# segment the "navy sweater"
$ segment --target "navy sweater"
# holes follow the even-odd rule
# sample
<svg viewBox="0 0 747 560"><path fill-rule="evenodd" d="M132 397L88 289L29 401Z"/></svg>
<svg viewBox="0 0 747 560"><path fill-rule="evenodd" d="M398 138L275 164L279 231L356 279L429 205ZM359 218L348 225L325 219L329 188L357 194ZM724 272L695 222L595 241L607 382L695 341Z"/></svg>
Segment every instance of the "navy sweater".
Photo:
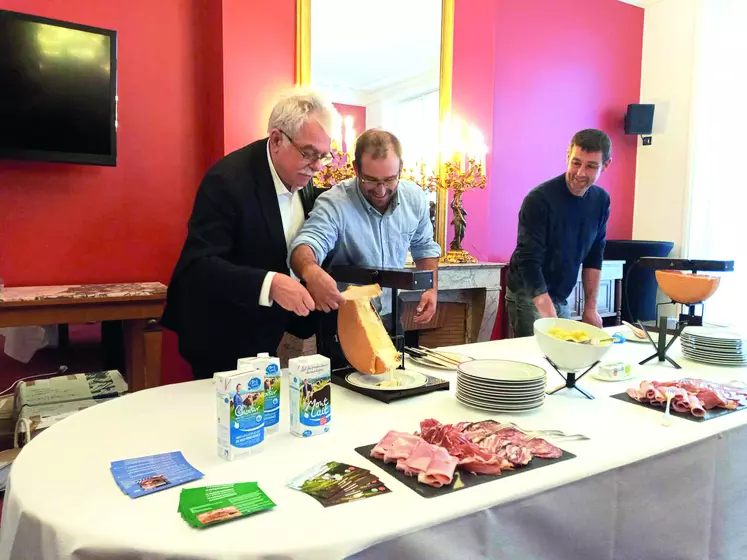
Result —
<svg viewBox="0 0 747 560"><path fill-rule="evenodd" d="M512 292L532 298L547 292L553 301L561 302L567 299L576 284L580 267L601 269L606 238L606 226L610 210L610 198L607 192L593 184L582 197L576 197L568 190L564 174L538 186L527 195L520 209L517 245L510 262L508 286Z"/></svg>

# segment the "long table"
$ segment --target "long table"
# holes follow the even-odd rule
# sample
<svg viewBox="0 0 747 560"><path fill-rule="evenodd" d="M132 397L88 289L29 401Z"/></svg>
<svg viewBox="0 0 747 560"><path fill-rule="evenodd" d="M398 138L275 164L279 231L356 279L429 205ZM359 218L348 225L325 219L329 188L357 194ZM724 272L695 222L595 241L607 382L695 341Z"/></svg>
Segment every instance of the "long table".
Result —
<svg viewBox="0 0 747 560"><path fill-rule="evenodd" d="M333 385L331 433L302 440L289 435L285 399L280 433L269 436L260 453L231 463L217 457L213 386L209 380L150 389L81 411L38 436L23 450L13 466L0 529L0 558L296 558L303 559L366 558L428 559L437 558L668 559L747 558L747 534L742 525L747 516L747 481L742 474L747 451L747 412L740 411L700 423L676 417L670 427L661 426L661 412L608 397L646 379L667 380L687 376L725 382L742 377L746 370L712 367L685 360L676 346L670 353L685 367L679 372L662 363L636 367L636 379L612 384L585 377L580 384L597 398L589 401L577 392L562 391L547 398L541 409L519 414L492 414L460 405L452 392L434 393L387 405ZM430 499L423 498L355 452L354 448L377 441L390 429L416 431L421 420L433 417L444 423L493 417L533 428L554 428L590 436L590 441L569 441L559 444L577 458ZM190 528L177 514L178 487L134 500L121 493L108 471L109 461L177 450L207 476L187 487L255 480L278 506L270 512L199 531ZM325 509L310 497L286 487L286 481L316 462L337 460L369 468L393 491L389 494ZM533 338L470 344L453 349L475 358L500 358L533 362L546 368L550 387L561 379L545 362ZM651 346L628 343L613 347L606 357L636 362L652 353ZM454 380L456 373L439 373Z"/></svg>

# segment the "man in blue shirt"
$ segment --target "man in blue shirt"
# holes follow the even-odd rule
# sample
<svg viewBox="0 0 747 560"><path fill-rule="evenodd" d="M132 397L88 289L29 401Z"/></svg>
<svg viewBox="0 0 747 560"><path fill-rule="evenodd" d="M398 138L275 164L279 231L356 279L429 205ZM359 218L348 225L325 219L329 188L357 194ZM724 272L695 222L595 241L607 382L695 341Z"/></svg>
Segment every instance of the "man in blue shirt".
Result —
<svg viewBox="0 0 747 560"><path fill-rule="evenodd" d="M533 322L540 317L569 317L570 313L567 299L576 284L580 268L583 263L584 307L582 321L601 328L602 322L597 310L597 300L606 235L606 226L610 211L610 198L607 192L594 184L611 163L611 140L603 131L587 128L574 135L568 151L567 169L565 173L538 186L527 195L520 209L517 246L511 258L508 276L506 299L510 323L515 336L520 337L533 335Z"/></svg>
<svg viewBox="0 0 747 560"><path fill-rule="evenodd" d="M441 251L434 239L427 198L422 189L413 183L399 180L402 169L402 149L399 140L392 134L382 130L372 129L363 133L356 142L354 166L357 177L343 181L319 196L310 215L290 247L290 266L297 276L303 279L318 309L327 312L338 309L341 297L337 284L320 265L331 254L330 265L353 265L374 268L404 268L409 249L417 268L436 271ZM415 322L426 323L435 315L437 300L437 278L434 272L434 287L423 292L416 310ZM385 290L380 303L382 317L390 313L390 299Z"/></svg>

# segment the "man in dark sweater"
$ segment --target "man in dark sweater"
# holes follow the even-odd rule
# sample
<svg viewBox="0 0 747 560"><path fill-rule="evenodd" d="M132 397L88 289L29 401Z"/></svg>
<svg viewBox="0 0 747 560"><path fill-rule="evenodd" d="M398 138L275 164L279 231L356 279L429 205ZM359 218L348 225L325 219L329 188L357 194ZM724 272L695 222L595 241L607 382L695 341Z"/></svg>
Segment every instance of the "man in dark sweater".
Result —
<svg viewBox="0 0 747 560"><path fill-rule="evenodd" d="M583 265L584 308L582 321L601 328L602 322L597 310L597 300L610 206L610 198L607 192L594 184L611 163L611 140L603 131L588 128L574 135L568 151L568 167L565 173L538 186L527 195L520 209L517 246L510 260L506 298L510 323L515 337L532 336L534 320L543 317L569 317L568 297L576 284L580 267Z"/></svg>

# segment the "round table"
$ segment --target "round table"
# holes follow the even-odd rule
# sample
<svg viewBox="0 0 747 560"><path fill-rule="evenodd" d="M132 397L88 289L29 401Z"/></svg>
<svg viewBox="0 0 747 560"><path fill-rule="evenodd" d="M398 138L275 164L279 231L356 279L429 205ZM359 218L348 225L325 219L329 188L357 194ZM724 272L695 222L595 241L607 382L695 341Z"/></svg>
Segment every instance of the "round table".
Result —
<svg viewBox="0 0 747 560"><path fill-rule="evenodd" d="M553 490L574 487L573 483L702 439L747 421L740 412L701 424L678 419L671 428L662 428L651 410L605 397L652 375L676 378L683 374L665 366L646 366L637 380L611 384L584 377L583 386L598 397L591 402L573 390L548 397L541 409L516 415L486 413L458 404L451 391L428 394L387 405L333 385L331 433L301 440L288 432L287 382L283 398L280 431L267 437L259 454L228 462L217 456L214 388L211 380L166 386L130 394L82 411L41 433L21 452L12 469L0 530L0 558L281 558L326 559L344 557L400 537L440 530L445 522L464 520ZM593 440L564 442L561 446L578 458L436 498L424 499L353 450L357 447L377 442L389 429L415 431L421 420L433 417L444 423L492 417L534 427L586 433ZM277 505L273 510L200 530L191 528L177 513L180 488L255 481ZM320 461L338 460L373 470L393 492L343 505L325 508L308 496L287 487L285 482ZM203 479L133 500L119 490L109 471L110 461L180 450L188 461L205 475ZM475 357L518 359L542 365L547 370L549 388L561 380L544 361L533 338L458 346L451 350ZM624 344L610 352L610 358L645 357L652 349L644 345ZM429 370L433 374L454 380L455 373ZM450 545L465 550L469 543L452 541ZM720 374L724 381L737 373L732 371Z"/></svg>

